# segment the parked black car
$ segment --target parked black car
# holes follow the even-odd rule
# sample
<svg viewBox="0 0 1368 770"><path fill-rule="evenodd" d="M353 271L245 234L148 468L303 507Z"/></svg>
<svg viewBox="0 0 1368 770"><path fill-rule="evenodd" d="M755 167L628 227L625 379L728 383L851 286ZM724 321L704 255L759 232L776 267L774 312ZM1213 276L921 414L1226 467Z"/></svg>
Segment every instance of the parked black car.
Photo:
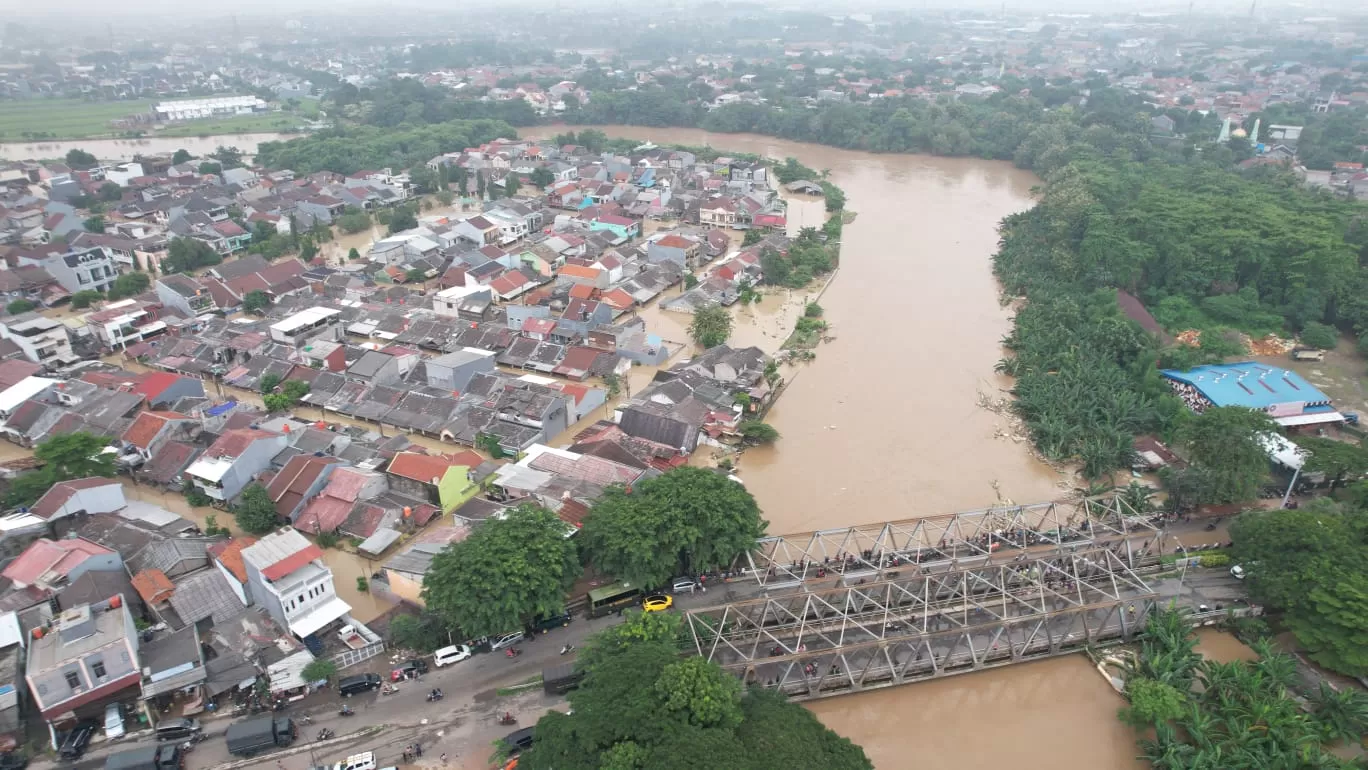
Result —
<svg viewBox="0 0 1368 770"><path fill-rule="evenodd" d="M62 759L71 760L80 759L90 743L97 726L92 722L83 721L68 733L61 744L59 754Z"/></svg>
<svg viewBox="0 0 1368 770"><path fill-rule="evenodd" d="M363 674L341 678L338 683L338 691L344 697L349 697L356 694L380 688L382 681L378 674Z"/></svg>
<svg viewBox="0 0 1368 770"><path fill-rule="evenodd" d="M502 739L502 743L507 747L509 756L515 756L526 750L534 744L535 726L528 727L520 729L509 734Z"/></svg>
<svg viewBox="0 0 1368 770"><path fill-rule="evenodd" d="M537 618L528 626L528 634L534 634L538 633L544 634L556 628L568 626L572 620L572 616L566 612L562 612L550 616Z"/></svg>

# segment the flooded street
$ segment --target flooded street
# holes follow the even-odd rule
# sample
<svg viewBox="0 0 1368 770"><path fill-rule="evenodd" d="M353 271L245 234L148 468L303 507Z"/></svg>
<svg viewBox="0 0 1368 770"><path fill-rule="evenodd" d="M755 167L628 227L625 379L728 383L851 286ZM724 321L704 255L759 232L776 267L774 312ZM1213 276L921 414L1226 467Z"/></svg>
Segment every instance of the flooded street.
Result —
<svg viewBox="0 0 1368 770"><path fill-rule="evenodd" d="M786 371L792 383L769 416L783 437L773 448L747 451L740 464L741 476L758 499L773 532L796 532L985 507L1000 497L1023 503L1058 498L1064 478L1032 457L1025 440L995 437L1010 432L1005 420L977 405L980 392L999 398L1010 383L993 371L1011 321L990 268L1000 218L1030 206L1035 176L1004 163L901 155L871 155L755 136L616 126L599 128L616 136L758 154L776 159L792 156L811 168L828 169L857 219L844 227L840 271L820 301L835 339L818 347L816 361ZM863 746L879 770L907 767L1011 767L1020 770L1129 770L1140 767L1132 732L1114 717L1123 701L1081 655L816 702L808 706L829 726ZM780 315L801 311L806 293L771 290L759 308L737 309L738 319L754 312L754 323L738 323L731 344L757 345L772 353L783 342L783 331L768 325ZM687 329L688 317L646 308L651 330L670 340ZM790 202L790 223L820 225L821 202L813 198ZM550 127L526 133L537 137L567 130Z"/></svg>
<svg viewBox="0 0 1368 770"><path fill-rule="evenodd" d="M0 160L36 160L64 158L69 149L80 149L93 154L101 160L132 160L134 156L162 153L173 153L183 148L197 157L214 151L220 146L234 146L247 156L255 155L259 145L264 142L286 140L297 136L277 133L243 133L198 137L150 137L122 139L5 142L0 144Z"/></svg>

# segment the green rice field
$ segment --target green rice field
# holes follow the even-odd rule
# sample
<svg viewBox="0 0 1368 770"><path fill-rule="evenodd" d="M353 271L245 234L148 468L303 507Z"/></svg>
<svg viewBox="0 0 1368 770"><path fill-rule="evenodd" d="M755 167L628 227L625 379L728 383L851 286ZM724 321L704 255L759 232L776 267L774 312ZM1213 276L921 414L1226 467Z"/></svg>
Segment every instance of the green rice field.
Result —
<svg viewBox="0 0 1368 770"><path fill-rule="evenodd" d="M138 113L147 113L156 101L150 99L107 102L91 102L69 99L0 100L0 141L22 141L30 139L75 139L120 134L110 125L110 121Z"/></svg>
<svg viewBox="0 0 1368 770"><path fill-rule="evenodd" d="M157 100L149 99L107 102L90 102L74 99L0 100L0 142L17 142L39 140L63 140L105 138L118 138L126 133L111 126L111 121L139 113L147 113ZM291 131L306 119L318 115L318 104L305 99L296 112L282 112L227 118L214 118L169 125L154 129L150 123L137 129L145 137L188 137L261 132Z"/></svg>

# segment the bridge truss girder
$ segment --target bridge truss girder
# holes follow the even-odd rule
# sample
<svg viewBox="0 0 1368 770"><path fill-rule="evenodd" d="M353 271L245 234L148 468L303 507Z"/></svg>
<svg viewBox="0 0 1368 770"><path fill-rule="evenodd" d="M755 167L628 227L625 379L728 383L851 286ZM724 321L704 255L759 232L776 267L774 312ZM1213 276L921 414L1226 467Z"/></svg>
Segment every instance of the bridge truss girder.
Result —
<svg viewBox="0 0 1368 770"><path fill-rule="evenodd" d="M748 683L780 690L793 700L810 700L904 684L1077 652L1099 642L1130 639L1141 630L1157 604L1157 597L1151 595L1058 612L1044 616L970 628L953 629L915 637L882 640L828 650L810 650L785 657L729 663L722 667Z"/></svg>
<svg viewBox="0 0 1368 770"><path fill-rule="evenodd" d="M685 619L696 652L753 683L780 688L794 698L817 698L1060 654L1113 638L1128 638L1142 627L1156 600L1156 594L1111 550L1102 549L1013 562L988 564L940 573L911 575L894 580L744 601L686 612Z"/></svg>
<svg viewBox="0 0 1368 770"><path fill-rule="evenodd" d="M793 586L833 572L852 577L881 580L910 568L951 569L970 563L985 564L1044 550L1062 552L1106 545L1131 566L1157 558L1162 530L1149 514L1138 513L1118 495L1066 503L1055 502L998 508L761 538L756 549L739 558L735 571L763 586Z"/></svg>

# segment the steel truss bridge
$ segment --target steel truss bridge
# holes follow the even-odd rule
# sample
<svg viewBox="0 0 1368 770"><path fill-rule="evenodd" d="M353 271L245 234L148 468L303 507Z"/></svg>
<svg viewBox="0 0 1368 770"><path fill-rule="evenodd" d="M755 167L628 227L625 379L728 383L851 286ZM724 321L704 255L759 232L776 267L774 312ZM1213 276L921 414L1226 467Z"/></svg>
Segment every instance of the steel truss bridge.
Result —
<svg viewBox="0 0 1368 770"><path fill-rule="evenodd" d="M821 578L839 577L846 582L889 579L918 568L925 571L986 564L1047 552L1065 553L1093 547L1108 547L1131 568L1157 563L1162 533L1152 514L1140 514L1119 497L1083 499L1072 503L1044 503L999 508L761 538L756 549L742 557L731 572L770 590L792 589Z"/></svg>
<svg viewBox="0 0 1368 770"><path fill-rule="evenodd" d="M1158 603L1157 594L1111 549L1095 549L925 573L917 569L889 580L760 598L686 612L684 618L694 652L717 663L748 683L778 689L794 700L808 700L896 685L1071 653L1105 641L1132 638Z"/></svg>
<svg viewBox="0 0 1368 770"><path fill-rule="evenodd" d="M751 684L778 689L794 700L808 700L902 684L1076 652L1088 646L1133 637L1159 602L1157 595L1136 572L1159 562L1163 531L1154 516L1137 512L1118 497L997 508L767 538L733 567L727 599L750 592L758 595L684 613L689 652L705 657Z"/></svg>

